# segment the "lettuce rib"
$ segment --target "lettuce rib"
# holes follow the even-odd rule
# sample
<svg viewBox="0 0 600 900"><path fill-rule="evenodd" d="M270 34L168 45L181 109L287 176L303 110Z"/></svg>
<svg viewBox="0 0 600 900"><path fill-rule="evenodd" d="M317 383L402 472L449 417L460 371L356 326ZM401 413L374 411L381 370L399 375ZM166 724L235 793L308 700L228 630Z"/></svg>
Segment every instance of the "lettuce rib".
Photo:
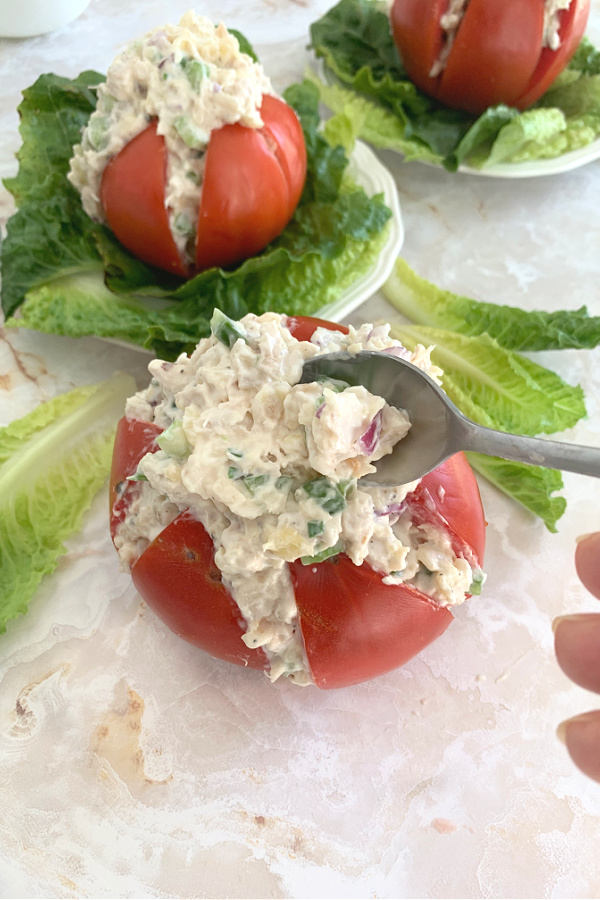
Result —
<svg viewBox="0 0 600 900"><path fill-rule="evenodd" d="M5 631L8 620L26 612L30 600L44 575L54 570L59 557L65 552L64 540L80 528L83 515L106 480L109 471L116 424L123 412L125 399L136 390L135 381L128 375L119 375L97 385L79 388L43 404L24 417L0 429L0 633Z"/></svg>

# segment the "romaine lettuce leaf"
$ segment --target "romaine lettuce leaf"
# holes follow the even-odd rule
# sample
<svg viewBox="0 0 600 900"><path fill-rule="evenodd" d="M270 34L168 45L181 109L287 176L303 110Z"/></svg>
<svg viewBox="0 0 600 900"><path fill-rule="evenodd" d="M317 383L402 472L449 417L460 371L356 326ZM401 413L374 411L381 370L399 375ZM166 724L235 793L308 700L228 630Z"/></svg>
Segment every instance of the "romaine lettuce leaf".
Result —
<svg viewBox="0 0 600 900"><path fill-rule="evenodd" d="M486 333L506 349L523 352L572 348L577 349L592 348L600 344L600 316L589 316L585 306L575 310L563 310L554 312L528 311L515 307L478 301L440 288L417 275L403 259L399 258L383 289L386 298L397 310L414 324L456 331L464 335L473 336Z"/></svg>
<svg viewBox="0 0 600 900"><path fill-rule="evenodd" d="M556 523L566 509L566 500L561 496L556 496L556 492L563 488L562 474L557 470L505 460L477 453L468 452L466 456L471 466L497 488L542 520L551 533L557 532Z"/></svg>
<svg viewBox="0 0 600 900"><path fill-rule="evenodd" d="M23 140L18 176L5 182L20 207L9 221L2 254L2 305L10 325L75 336L90 334L135 342L170 358L194 346L208 331L208 321L216 304L235 319L250 311L274 310L294 314L308 314L332 301L372 265L386 237L386 226L391 215L380 196L368 197L363 190L349 183L345 173L349 160L342 146L332 146L318 130L318 90L308 82L290 87L285 96L301 118L308 150L308 178L302 198L290 225L267 249L230 272L213 268L183 283L140 262L116 241L108 230L92 222L82 210L78 195L66 179L72 147L94 106L93 86L103 77L97 73L85 73L73 81L53 75L43 76L26 92L20 109Z"/></svg>
<svg viewBox="0 0 600 900"><path fill-rule="evenodd" d="M513 352L504 349L486 333L469 336L422 326L392 326L392 334L411 350L418 344L436 345L431 355L433 361L443 369L443 389L461 411L478 424L499 430L532 435L559 431L572 426L586 414L582 389L568 385L554 373ZM503 492L542 519L550 531L556 531L556 522L566 509L566 501L555 493L563 487L562 474L556 470L504 460L468 452L469 461L478 472Z"/></svg>
<svg viewBox="0 0 600 900"><path fill-rule="evenodd" d="M336 114L344 114L358 126L356 134L378 147L398 150L408 159L437 160L453 172L465 161L474 167L550 157L584 146L600 135L600 57L587 41L583 41L568 68L536 106L525 113L502 105L489 108L480 117L450 109L423 95L408 79L392 39L385 8L371 0L342 0L311 26L311 44L315 53L347 90L334 93L327 84L320 87L322 99ZM350 97L353 92L364 101L358 107Z"/></svg>
<svg viewBox="0 0 600 900"><path fill-rule="evenodd" d="M126 398L137 390L131 376L119 375L103 383L77 389L42 404L26 416L0 429L0 633L5 631L8 620L26 612L30 600L44 575L52 571L65 549L63 541L80 527L83 515L95 495L106 481L110 468L115 427L123 412Z"/></svg>
<svg viewBox="0 0 600 900"><path fill-rule="evenodd" d="M516 353L503 348L486 333L473 337L449 331L421 326L394 326L390 332L412 351L417 345L434 346L431 356L433 362L444 370L443 386L446 393L464 414L480 424L504 431L528 435L548 434L564 430L575 425L586 413L582 389L568 384L553 372Z"/></svg>
<svg viewBox="0 0 600 900"><path fill-rule="evenodd" d="M250 259L234 272L221 274L215 269L201 275L201 290L196 289L196 279L189 280L177 293L177 300L155 298L132 294L114 294L105 287L101 274L87 273L65 277L29 291L17 318L10 318L7 327L21 326L39 331L76 337L90 334L132 342L152 350L161 358L174 359L182 352L192 352L199 339L210 334L209 321L215 306L235 320L249 312L279 311L291 315L312 314L321 306L331 302L361 274L367 271L375 262L387 235L385 229L368 240L362 241L346 237L341 253L330 259L313 250L296 259L282 247L269 254L268 264L257 258ZM387 209L381 204L382 213L387 217Z"/></svg>

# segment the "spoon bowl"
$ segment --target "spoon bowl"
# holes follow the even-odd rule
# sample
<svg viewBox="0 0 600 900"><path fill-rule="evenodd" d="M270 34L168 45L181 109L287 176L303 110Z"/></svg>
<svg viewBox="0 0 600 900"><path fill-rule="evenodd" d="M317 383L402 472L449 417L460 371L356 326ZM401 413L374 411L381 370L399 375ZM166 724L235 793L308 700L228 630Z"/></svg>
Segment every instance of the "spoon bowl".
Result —
<svg viewBox="0 0 600 900"><path fill-rule="evenodd" d="M357 354L342 352L318 356L304 362L301 384L326 378L340 379L351 385L362 385L374 395L382 397L389 405L406 411L411 423L408 433L394 448L392 453L375 462L376 472L362 478L364 485L396 486L415 481L437 467L456 452L470 450L511 460L600 477L600 449L501 432L478 425L463 415L431 377L404 358L383 352L363 351Z"/></svg>

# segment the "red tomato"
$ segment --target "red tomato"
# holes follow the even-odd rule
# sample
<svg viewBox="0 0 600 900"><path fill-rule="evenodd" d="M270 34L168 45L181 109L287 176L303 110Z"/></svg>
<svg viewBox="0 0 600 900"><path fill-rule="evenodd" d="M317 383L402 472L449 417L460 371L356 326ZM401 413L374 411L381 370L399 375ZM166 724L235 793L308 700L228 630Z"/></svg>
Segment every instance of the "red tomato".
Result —
<svg viewBox="0 0 600 900"><path fill-rule="evenodd" d="M109 226L121 243L143 262L185 277L214 266L226 267L238 263L262 250L281 233L293 215L303 190L306 174L306 149L301 125L294 111L283 100L264 94L261 108L262 128L254 129L237 124L227 125L212 132L207 148L198 223L195 267L190 271L183 262L170 231L165 200L166 174L166 150L164 138L157 134L155 121L130 142L108 164L102 176L100 198Z"/></svg>
<svg viewBox="0 0 600 900"><path fill-rule="evenodd" d="M431 76L431 71L443 48L445 36L439 21L449 7L449 0L395 0L390 13L393 37L409 77L420 89L446 105L478 114L490 106L503 103L523 109L536 102L570 60L585 30L589 13L590 0L572 0L569 8L558 13L560 45L557 50L542 48L545 0L470 0L459 25L444 68L439 74Z"/></svg>
<svg viewBox="0 0 600 900"><path fill-rule="evenodd" d="M409 585L383 585L383 576L364 563L358 568L344 555L306 567L298 561L290 565L302 634L313 679L319 688L337 688L360 682L401 666L444 632L452 620L452 614ZM245 629L239 610L223 584L214 560L213 542L201 524L184 511L150 544L132 567L132 579L142 597L176 634L220 659L259 669L268 669L268 661L262 649L248 649L241 639ZM474 567L482 563L485 538L485 522L476 480L463 454L457 454L425 478L406 500L415 522L440 525L450 532L455 552L464 556ZM155 438L161 429L147 423L122 419L117 432L111 477L111 533L122 519L135 484L125 480L135 472L141 456L156 449ZM307 317L288 318L288 327L298 340L307 340L318 325L347 332L346 327Z"/></svg>

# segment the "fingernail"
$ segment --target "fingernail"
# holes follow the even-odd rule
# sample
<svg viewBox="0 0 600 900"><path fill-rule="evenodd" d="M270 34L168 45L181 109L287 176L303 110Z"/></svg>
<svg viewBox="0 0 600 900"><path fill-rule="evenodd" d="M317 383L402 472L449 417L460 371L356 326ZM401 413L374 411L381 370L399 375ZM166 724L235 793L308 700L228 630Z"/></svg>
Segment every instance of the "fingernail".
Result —
<svg viewBox="0 0 600 900"><path fill-rule="evenodd" d="M575 614L563 615L554 618L552 622L552 632L555 634L560 623L566 620L574 623L588 620L596 614L580 613Z"/></svg>
<svg viewBox="0 0 600 900"><path fill-rule="evenodd" d="M574 724L584 724L587 722L598 722L598 711L589 711L576 716L562 722L557 726L556 733L559 740L566 745L566 740L568 727Z"/></svg>
<svg viewBox="0 0 600 900"><path fill-rule="evenodd" d="M576 540L576 545L596 535L598 533L596 532L592 532L590 533L585 533L581 535L576 537L575 542Z"/></svg>

